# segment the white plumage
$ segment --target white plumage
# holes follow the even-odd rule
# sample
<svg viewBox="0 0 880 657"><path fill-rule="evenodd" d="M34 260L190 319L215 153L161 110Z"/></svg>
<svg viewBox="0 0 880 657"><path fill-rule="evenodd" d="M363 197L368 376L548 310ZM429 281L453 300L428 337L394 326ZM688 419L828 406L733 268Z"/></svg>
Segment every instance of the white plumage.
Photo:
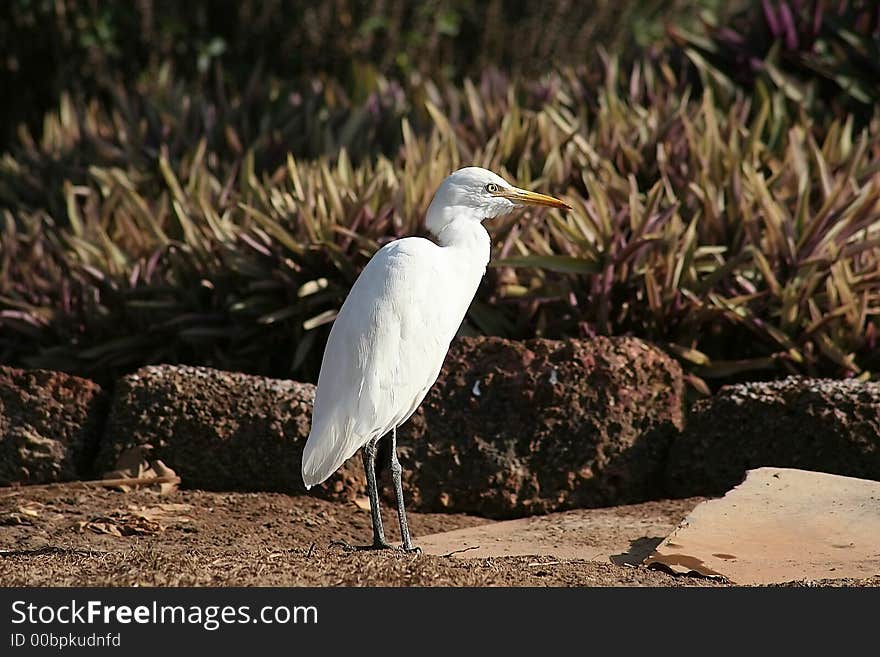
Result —
<svg viewBox="0 0 880 657"><path fill-rule="evenodd" d="M445 249L425 239L413 237L395 241L382 248L370 261L354 285L331 330L318 381L311 431L303 457L303 477L307 487L322 482L367 442L384 435L407 420L417 408L436 379L450 343L460 325L488 261L488 235L484 255L470 262L462 258L457 268L450 266L452 259Z"/></svg>
<svg viewBox="0 0 880 657"><path fill-rule="evenodd" d="M365 456L374 526L374 547L386 547L377 507L378 501L370 470L377 440L395 430L413 414L437 378L450 343L459 328L489 262L490 238L480 221L512 210L517 203L568 207L557 199L512 187L495 173L473 166L453 173L441 184L427 212L426 224L438 243L414 236L388 243L374 255L353 286L332 327L319 374L310 434L303 454L302 475L307 488L322 482L360 449L366 447ZM398 509L403 532L406 522L399 490L399 464L397 470ZM392 444L392 470L397 462ZM410 548L407 531L403 546Z"/></svg>

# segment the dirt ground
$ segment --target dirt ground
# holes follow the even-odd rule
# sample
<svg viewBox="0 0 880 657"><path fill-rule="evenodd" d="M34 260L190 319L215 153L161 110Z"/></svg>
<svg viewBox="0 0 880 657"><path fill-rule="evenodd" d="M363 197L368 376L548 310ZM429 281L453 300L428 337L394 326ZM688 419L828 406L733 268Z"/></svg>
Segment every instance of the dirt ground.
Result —
<svg viewBox="0 0 880 657"><path fill-rule="evenodd" d="M307 496L181 491L163 496L151 491L121 492L72 488L56 489L0 489L0 586L21 586L497 586L726 586L711 579L675 576L643 567L541 556L468 559L393 552L349 552L331 544L336 539L363 544L371 535L369 513L355 504L333 503ZM474 516L413 513L408 517L417 543L419 536L492 522ZM693 498L620 507L621 517L665 517L674 525L701 500ZM397 539L396 518L386 509L386 528L391 540ZM880 578L827 583L879 586ZM798 582L793 585L817 585L825 582Z"/></svg>

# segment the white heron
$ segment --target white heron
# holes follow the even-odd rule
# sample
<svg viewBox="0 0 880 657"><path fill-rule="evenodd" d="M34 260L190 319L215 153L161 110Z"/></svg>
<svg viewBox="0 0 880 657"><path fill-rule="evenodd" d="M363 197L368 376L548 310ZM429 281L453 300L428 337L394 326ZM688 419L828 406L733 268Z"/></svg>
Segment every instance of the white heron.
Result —
<svg viewBox="0 0 880 657"><path fill-rule="evenodd" d="M428 209L425 224L438 242L413 236L388 243L373 256L356 281L334 321L324 353L314 403L311 429L302 458L302 476L307 489L324 481L361 448L367 483L373 529L373 544L363 548L388 549L380 514L375 467L378 440L391 433L390 464L395 490L403 551L414 551L406 519L401 480L401 467L396 454L396 429L414 413L437 378L451 341L461 325L490 259L490 238L481 221L512 211L517 205L536 205L571 209L559 199L514 187L499 176L481 167L466 167L451 174L441 184Z"/></svg>

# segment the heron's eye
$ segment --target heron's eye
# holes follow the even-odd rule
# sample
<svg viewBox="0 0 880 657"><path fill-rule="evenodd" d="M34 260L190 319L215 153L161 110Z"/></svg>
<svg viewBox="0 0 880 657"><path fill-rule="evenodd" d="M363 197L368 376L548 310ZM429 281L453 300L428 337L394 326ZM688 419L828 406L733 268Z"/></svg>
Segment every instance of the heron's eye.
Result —
<svg viewBox="0 0 880 657"><path fill-rule="evenodd" d="M486 191L493 194L498 192L500 187L496 184L494 183L490 183L485 186Z"/></svg>

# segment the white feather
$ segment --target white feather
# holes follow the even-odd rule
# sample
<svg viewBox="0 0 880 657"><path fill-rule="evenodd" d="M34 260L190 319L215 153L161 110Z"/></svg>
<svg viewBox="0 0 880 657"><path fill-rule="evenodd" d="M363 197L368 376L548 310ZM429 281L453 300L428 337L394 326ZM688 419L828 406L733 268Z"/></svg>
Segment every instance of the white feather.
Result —
<svg viewBox="0 0 880 657"><path fill-rule="evenodd" d="M377 252L360 275L333 324L320 370L310 433L303 456L303 480L308 487L323 481L368 442L383 435L404 422L411 416L436 380L451 341L458 329L485 270L489 246L487 234L485 241L485 257L476 261L448 247L443 247L421 238L406 238L390 243Z"/></svg>

